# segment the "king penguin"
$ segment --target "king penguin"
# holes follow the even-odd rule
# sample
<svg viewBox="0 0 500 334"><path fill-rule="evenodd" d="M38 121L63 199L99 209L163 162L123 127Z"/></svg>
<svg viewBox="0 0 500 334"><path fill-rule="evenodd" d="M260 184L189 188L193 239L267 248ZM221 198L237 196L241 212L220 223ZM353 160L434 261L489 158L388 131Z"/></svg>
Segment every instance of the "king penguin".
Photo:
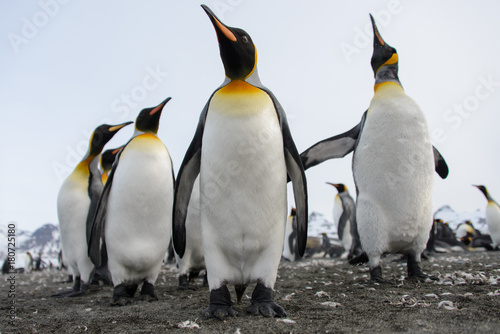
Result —
<svg viewBox="0 0 500 334"><path fill-rule="evenodd" d="M353 159L352 168L357 192L356 215L361 244L365 253L351 260L351 264L360 263L369 261L372 282L383 282L380 259L384 253L401 253L407 257L408 277L423 280L428 277L421 270L421 253L425 248L432 224L432 210L433 168L444 179L448 174L448 166L439 152L431 145L425 116L414 100L405 94L398 77L398 55L395 49L387 44L382 38L370 14L374 35L374 47L371 63L375 78L374 96L367 111L363 115L360 123L347 132L321 141L301 154L301 158L306 169L329 159L343 157L353 151Z"/></svg>
<svg viewBox="0 0 500 334"><path fill-rule="evenodd" d="M247 312L268 317L286 315L285 310L274 302L272 294L283 247L285 223L287 212L287 172L292 182L297 212L299 255L304 253L307 236L307 199L306 180L301 161L290 132L284 111L272 92L261 84L256 68L257 58L256 48L250 37L244 30L227 26L220 21L207 6L202 5L215 29L226 77L221 86L215 90L202 111L195 135L187 151L177 176L174 209L174 247L181 258L184 254L186 239L185 218L193 184L200 173L201 231L210 292L209 306L204 311L204 316L222 318L236 315L227 284L234 284L239 303L249 282L257 282Z"/></svg>
<svg viewBox="0 0 500 334"><path fill-rule="evenodd" d="M337 232L345 251L341 256L342 259L351 259L361 254L362 252L361 244L356 221L356 206L354 201L344 184L336 184L327 182L327 184L334 186L337 189L338 193L335 197L334 202L333 215L337 228Z"/></svg>
<svg viewBox="0 0 500 334"><path fill-rule="evenodd" d="M169 98L155 107L143 109L136 119L134 134L118 155L103 190L94 219L88 249L89 255L96 266L100 265L102 240L104 238L107 252L108 264L114 287L111 304L122 306L130 303L138 287L142 282L141 297L151 301L157 299L154 289L154 284L158 276L163 258L166 252L171 234L171 227L174 181L172 163L168 150L157 135L161 113Z"/></svg>
<svg viewBox="0 0 500 334"><path fill-rule="evenodd" d="M482 185L475 185L484 195L488 201L485 212L486 214L486 220L491 238L493 243L493 248L500 247L500 209L499 204L495 201L493 199L489 193L486 187Z"/></svg>
<svg viewBox="0 0 500 334"><path fill-rule="evenodd" d="M186 225L186 245L184 254L182 258L175 254L179 272L179 289L183 290L188 289L195 289L195 286L189 286L189 283L199 276L199 271L206 269L201 235L200 214L200 200L199 177L197 177L193 187L187 213L185 227ZM208 282L204 281L204 285L208 284ZM205 275L205 281L208 276Z"/></svg>
<svg viewBox="0 0 500 334"><path fill-rule="evenodd" d="M87 241L96 204L103 188L98 168L99 156L106 143L121 129L132 122L128 122L118 125L101 125L95 129L91 137L89 148L85 156L63 183L58 195L57 205L62 252L64 256L64 261L72 275L74 284L72 290L55 294L54 297L78 296L86 293L91 282L94 267L87 253Z"/></svg>

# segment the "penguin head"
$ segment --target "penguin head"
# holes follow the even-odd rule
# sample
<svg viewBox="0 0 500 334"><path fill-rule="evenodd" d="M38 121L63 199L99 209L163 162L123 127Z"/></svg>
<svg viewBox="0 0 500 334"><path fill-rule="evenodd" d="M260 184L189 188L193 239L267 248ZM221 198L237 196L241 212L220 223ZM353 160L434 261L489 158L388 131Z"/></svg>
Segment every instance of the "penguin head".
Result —
<svg viewBox="0 0 500 334"><path fill-rule="evenodd" d="M113 162L114 162L115 158L118 153L123 147L122 145L121 147L107 150L101 154L101 159L100 161L103 171L107 171L111 170Z"/></svg>
<svg viewBox="0 0 500 334"><path fill-rule="evenodd" d="M483 185L472 185L478 188L484 195L488 200L490 199L489 196L489 194L486 187Z"/></svg>
<svg viewBox="0 0 500 334"><path fill-rule="evenodd" d="M139 114L136 120L135 125L136 130L141 132L157 134L158 129L159 125L159 120L163 109L166 104L172 97L169 97L155 107L143 109Z"/></svg>
<svg viewBox="0 0 500 334"><path fill-rule="evenodd" d="M290 216L296 216L296 209L294 208L292 208L290 214Z"/></svg>
<svg viewBox="0 0 500 334"><path fill-rule="evenodd" d="M211 10L205 5L201 5L209 17L216 31L219 44L220 54L225 70L226 77L232 80L244 80L252 74L256 67L257 55L255 46L250 36L244 30L237 28L227 26L221 22Z"/></svg>
<svg viewBox="0 0 500 334"><path fill-rule="evenodd" d="M329 184L333 186L337 189L338 193L341 193L347 191L347 189L345 185L343 184L336 184L327 182L327 184Z"/></svg>
<svg viewBox="0 0 500 334"><path fill-rule="evenodd" d="M395 75L397 80L398 62L398 55L396 49L387 44L382 38L379 32L373 17L370 13L374 36L373 51L371 60L371 64L375 78L378 71L385 66L390 67L391 72Z"/></svg>
<svg viewBox="0 0 500 334"><path fill-rule="evenodd" d="M91 137L90 143L89 152L88 156L94 157L100 154L106 143L121 129L127 125L128 125L134 122L127 122L117 125L112 125L104 124L97 127L94 131Z"/></svg>

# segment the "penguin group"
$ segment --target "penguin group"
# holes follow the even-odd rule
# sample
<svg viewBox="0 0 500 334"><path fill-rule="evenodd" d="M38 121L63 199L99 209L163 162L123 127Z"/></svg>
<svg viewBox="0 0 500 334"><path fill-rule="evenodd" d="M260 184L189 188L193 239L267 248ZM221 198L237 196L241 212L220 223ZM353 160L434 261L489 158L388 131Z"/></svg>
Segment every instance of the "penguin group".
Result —
<svg viewBox="0 0 500 334"><path fill-rule="evenodd" d="M233 287L239 305L248 286L254 286L246 313L274 317L286 317L287 311L273 299L280 260L298 261L306 250L308 222L308 200L306 170L327 160L341 158L353 151L352 170L355 183L356 201L352 197L343 183L328 183L338 190L333 203L333 216L344 251L341 257L353 264L369 263L371 282L383 283L381 257L388 253L402 254L407 260L408 278L423 281L434 278L424 273L421 264L421 256L433 234L432 195L435 171L443 180L448 174L448 166L439 152L431 143L425 117L418 104L405 93L398 76L398 52L385 42L371 16L374 38L371 64L374 75L374 95L360 122L349 131L323 140L299 154L289 127L285 111L272 91L261 83L257 69L257 49L247 31L226 25L206 5L202 6L215 31L225 75L222 83L215 89L202 109L195 132L176 175L168 149L158 136L160 117L170 98L153 107L142 109L135 120L134 133L125 145L101 153L113 134L133 122L97 127L91 137L88 152L61 187L57 204L64 262L72 274L74 284L71 290L58 293L54 297L73 297L88 293L91 282L98 276L104 277L114 287L110 305L122 306L132 303L139 288L139 299L158 301L155 285L171 241L179 271L179 289L194 289L193 281L204 269L209 292L209 301L202 313L207 317L221 319L237 315L229 287ZM500 209L484 186L477 186L488 199L487 220L494 246L500 245ZM287 185L291 181L295 205L288 217ZM401 166L408 167L408 175L401 176ZM241 150L250 143L252 150Z"/></svg>

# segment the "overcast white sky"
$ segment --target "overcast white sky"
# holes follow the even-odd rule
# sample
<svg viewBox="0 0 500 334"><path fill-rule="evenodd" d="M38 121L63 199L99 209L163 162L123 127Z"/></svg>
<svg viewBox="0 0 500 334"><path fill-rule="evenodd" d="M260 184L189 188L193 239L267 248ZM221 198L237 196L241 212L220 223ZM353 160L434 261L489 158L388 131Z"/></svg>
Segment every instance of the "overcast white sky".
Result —
<svg viewBox="0 0 500 334"><path fill-rule="evenodd" d="M176 172L193 135L200 113L212 91L222 83L224 74L213 26L197 1L112 1L42 0L38 1L3 1L0 5L0 109L1 115L0 224L17 221L19 229L33 230L46 222L57 223L56 204L57 193L64 179L85 153L91 131L103 122L115 124L134 119L142 108L156 105L168 96L173 97L162 114L159 135L169 149ZM368 13L374 14L382 37L399 52L399 76L407 94L414 98L426 114L435 146L442 152L451 170L447 180L436 179L433 200L436 209L447 203L458 211L484 210L486 202L483 195L470 184L485 184L494 197L500 198L499 158L500 128L500 45L498 40L500 3L496 1L322 1L206 0L206 4L212 8L227 25L243 28L250 34L258 50L258 71L263 84L272 90L285 108L296 145L301 152L320 140L345 131L357 124L373 95L373 75L370 63L372 51L372 36ZM354 193L350 155L342 160L329 161L308 171L309 207L331 219L335 189L324 182L343 182ZM123 129L106 147L118 147L130 138L133 130L132 126Z"/></svg>

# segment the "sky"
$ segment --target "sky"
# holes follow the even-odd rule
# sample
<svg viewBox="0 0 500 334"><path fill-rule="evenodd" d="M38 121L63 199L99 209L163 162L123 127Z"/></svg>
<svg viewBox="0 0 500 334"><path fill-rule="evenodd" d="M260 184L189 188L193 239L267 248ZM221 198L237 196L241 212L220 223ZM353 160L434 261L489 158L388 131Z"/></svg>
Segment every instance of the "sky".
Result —
<svg viewBox="0 0 500 334"><path fill-rule="evenodd" d="M0 140L0 224L16 222L19 229L33 230L47 222L57 224L56 198L62 183L86 152L91 132L102 123L116 124L134 120L142 108L155 106L168 97L173 97L163 111L158 134L169 150L176 173L193 136L200 113L211 94L225 79L214 28L198 1L107 1L41 0L37 1L2 1L0 5ZM383 39L398 50L400 80L407 94L417 102L426 116L432 141L446 159L450 169L450 176L443 181L436 175L433 196L434 209L448 204L457 211L485 210L486 199L472 184L485 184L493 197L500 198L500 159L498 148L500 141L500 44L498 39L500 3L496 1L409 1L387 0L375 1L205 0L207 4L225 24L244 29L252 37L258 52L258 71L262 83L272 90L286 111L293 138L300 153L321 140L348 130L358 123L373 96L374 77L370 64L373 44L369 13L373 13ZM355 194L350 155L342 159L328 161L307 171L310 212L318 211L331 221L335 189L324 182L344 183ZM132 136L133 126L120 131L104 149L120 147ZM289 189L289 206L294 204Z"/></svg>

